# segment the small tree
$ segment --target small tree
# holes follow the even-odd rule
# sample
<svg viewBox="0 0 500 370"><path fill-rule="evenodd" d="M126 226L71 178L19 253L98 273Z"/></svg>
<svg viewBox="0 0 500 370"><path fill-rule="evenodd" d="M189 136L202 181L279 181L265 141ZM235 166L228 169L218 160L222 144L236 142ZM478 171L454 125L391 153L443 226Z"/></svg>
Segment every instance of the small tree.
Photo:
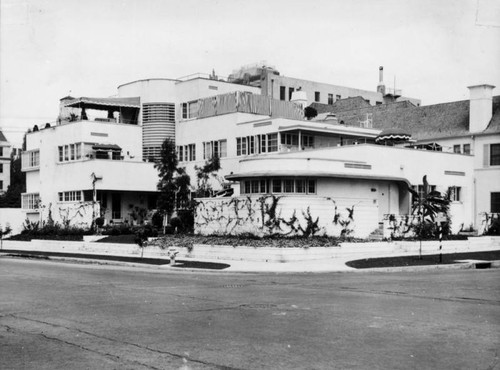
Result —
<svg viewBox="0 0 500 370"><path fill-rule="evenodd" d="M220 160L218 156L214 155L208 160L205 163L202 167L195 166L195 168L197 179L197 185L196 196L203 197L210 196L212 191L212 187L209 182L210 178L217 178L217 173L221 168L220 164Z"/></svg>
<svg viewBox="0 0 500 370"><path fill-rule="evenodd" d="M10 226L6 226L3 230L0 226L0 250L3 249L3 240L4 236L5 236L11 233L12 229L11 230Z"/></svg>
<svg viewBox="0 0 500 370"><path fill-rule="evenodd" d="M308 121L309 120L310 120L318 115L318 113L316 109L310 106L309 106L304 109L304 115Z"/></svg>
<svg viewBox="0 0 500 370"><path fill-rule="evenodd" d="M448 196L444 196L439 192L431 189L427 181L427 177L426 174L423 178L423 190L420 194L410 187L407 188L413 196L412 213L418 215L418 226L416 230L420 240L419 258L421 259L421 242L422 238L427 232L425 231L434 226L436 216L440 213L448 216L450 200Z"/></svg>
<svg viewBox="0 0 500 370"><path fill-rule="evenodd" d="M167 138L162 145L161 155L160 159L155 165L159 172L159 181L157 186L160 191L160 195L158 201L158 207L162 213L169 218L177 207L176 199L184 200L189 199L189 189L190 179L183 168L178 168L178 161L174 143L171 139Z"/></svg>

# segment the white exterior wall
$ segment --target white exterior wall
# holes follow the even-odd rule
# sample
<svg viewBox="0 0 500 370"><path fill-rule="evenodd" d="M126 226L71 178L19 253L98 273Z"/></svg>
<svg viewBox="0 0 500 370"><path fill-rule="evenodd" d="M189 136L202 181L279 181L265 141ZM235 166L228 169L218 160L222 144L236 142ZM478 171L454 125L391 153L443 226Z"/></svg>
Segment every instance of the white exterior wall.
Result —
<svg viewBox="0 0 500 370"><path fill-rule="evenodd" d="M268 95L274 97L272 98L280 100L280 86L285 86L286 88L285 100L289 102L289 88L291 87L296 90L300 87L302 91L307 92L308 106L315 101L315 92L320 91L320 99L319 103L328 104L328 94L333 94L333 102L337 101L336 95L340 95L342 99L353 97L360 96L368 100L371 105L376 105L376 102L384 103L384 99L382 94L378 92L359 89L311 81L283 76L271 75L267 77L275 82L268 84L269 88ZM420 105L421 101L418 99L402 97L397 101L407 100L416 105Z"/></svg>
<svg viewBox="0 0 500 370"><path fill-rule="evenodd" d="M489 153L485 153L485 146L489 146L491 144L500 144L500 135L477 136L475 139L476 143L475 168L476 206L475 204L476 224L479 228L482 218L480 213L491 213L491 192L500 192L500 166L491 166L489 163Z"/></svg>
<svg viewBox="0 0 500 370"><path fill-rule="evenodd" d="M153 164L142 162L141 127L134 125L116 124L86 121L80 121L73 123L41 130L27 135L27 150L34 150L38 149L40 153L40 168L26 171L27 193L39 193L42 205L41 218L46 220L49 204L52 208L52 215L55 221L62 222L60 213L66 213L68 209L73 213L77 212L79 202L59 202L58 193L66 191L92 190L92 173L103 178L96 182L96 190L104 189L116 191L155 192L158 176ZM111 160L83 158L73 161L59 162L58 146L80 142L119 145L127 160ZM78 222L85 223L91 222L91 212L87 209ZM32 210L28 214L36 214ZM32 216L33 221L37 218Z"/></svg>

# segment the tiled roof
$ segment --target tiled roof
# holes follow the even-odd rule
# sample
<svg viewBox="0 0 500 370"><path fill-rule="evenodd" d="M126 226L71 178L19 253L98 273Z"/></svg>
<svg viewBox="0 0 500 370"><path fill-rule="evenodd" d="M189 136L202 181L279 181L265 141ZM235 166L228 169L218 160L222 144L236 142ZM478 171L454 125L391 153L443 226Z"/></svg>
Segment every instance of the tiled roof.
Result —
<svg viewBox="0 0 500 370"><path fill-rule="evenodd" d="M8 141L2 132L1 130L0 133L0 141L6 141L4 142Z"/></svg>
<svg viewBox="0 0 500 370"><path fill-rule="evenodd" d="M352 97L344 99L337 100L334 104L330 105L313 102L310 106L317 110L318 114L323 113L335 111L343 111L371 107L371 106L365 99L360 96Z"/></svg>
<svg viewBox="0 0 500 370"><path fill-rule="evenodd" d="M336 114L339 122L343 121L346 125L357 126L361 122L371 119L373 127L382 130L393 127L410 130L413 139L422 140L451 136L469 135L469 100L453 102L418 107L407 101L361 108L345 109L336 109L334 105L324 105L320 106L316 103L315 107L319 112L330 111ZM493 101L493 118L484 133L500 133L500 96L494 96Z"/></svg>

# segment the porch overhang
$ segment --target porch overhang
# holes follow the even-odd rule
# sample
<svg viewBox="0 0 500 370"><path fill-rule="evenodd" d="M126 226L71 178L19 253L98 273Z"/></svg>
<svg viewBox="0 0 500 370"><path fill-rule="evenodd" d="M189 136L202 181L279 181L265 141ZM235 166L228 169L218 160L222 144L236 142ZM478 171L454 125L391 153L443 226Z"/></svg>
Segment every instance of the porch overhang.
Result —
<svg viewBox="0 0 500 370"><path fill-rule="evenodd" d="M410 181L406 178L402 177L389 176L385 176L365 174L339 173L335 173L323 171L293 170L284 170L278 171L274 170L272 171L264 171L241 173L235 173L225 176L226 179L230 181L237 181L248 178L277 177L299 177L322 178L345 178L373 180L390 181L399 182L411 185Z"/></svg>
<svg viewBox="0 0 500 370"><path fill-rule="evenodd" d="M87 109L104 110L120 108L131 108L140 109L140 97L122 98L104 98L84 97L80 97L69 101L63 106L68 107L74 107L72 108L84 107Z"/></svg>

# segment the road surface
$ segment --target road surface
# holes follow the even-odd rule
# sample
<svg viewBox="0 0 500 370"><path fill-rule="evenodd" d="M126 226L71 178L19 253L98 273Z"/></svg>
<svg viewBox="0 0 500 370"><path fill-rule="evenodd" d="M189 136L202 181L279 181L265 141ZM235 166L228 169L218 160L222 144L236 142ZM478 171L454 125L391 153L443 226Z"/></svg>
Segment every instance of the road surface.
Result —
<svg viewBox="0 0 500 370"><path fill-rule="evenodd" d="M154 269L4 258L0 258L0 369L314 369L499 369L500 326L500 270L439 270L401 273L241 274L222 272L195 273Z"/></svg>

